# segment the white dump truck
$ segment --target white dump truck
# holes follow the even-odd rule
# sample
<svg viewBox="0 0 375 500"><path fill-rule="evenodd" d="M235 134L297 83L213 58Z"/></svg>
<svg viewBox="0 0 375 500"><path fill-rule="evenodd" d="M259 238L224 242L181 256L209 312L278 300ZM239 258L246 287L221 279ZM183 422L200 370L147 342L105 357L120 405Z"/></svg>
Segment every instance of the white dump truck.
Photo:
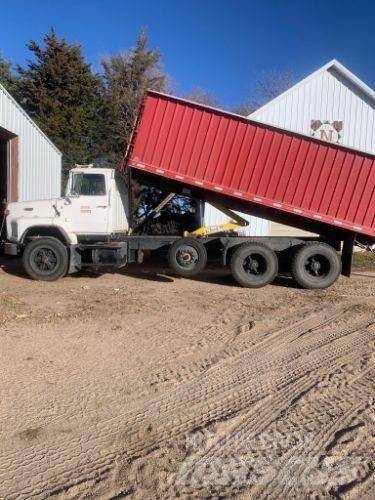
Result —
<svg viewBox="0 0 375 500"><path fill-rule="evenodd" d="M200 273L206 265L210 245L221 251L223 264L230 264L234 278L243 286L256 287L262 286L272 281L281 269L281 259L276 257L276 253L280 256L286 251L306 243L320 245L332 264L328 274L321 275L317 271L317 279L312 283L313 287L326 285L327 281L337 279L341 269L336 251L318 238L301 239L295 238L240 237L229 235L213 236L198 238L176 236L142 235L133 234L129 223L131 216L129 211L131 191L128 187L126 177L115 169L83 167L71 169L65 197L49 200L9 203L7 210L7 240L3 246L7 255L21 255L25 271L34 280L53 281L66 275L89 267L103 271L107 268L119 268L130 262L142 262L145 250L167 249L170 268L182 276L191 277ZM249 251L253 252L251 267L247 272L243 273L243 263ZM159 205L153 213L157 214L162 207ZM166 201L171 200L172 194L166 197Z"/></svg>

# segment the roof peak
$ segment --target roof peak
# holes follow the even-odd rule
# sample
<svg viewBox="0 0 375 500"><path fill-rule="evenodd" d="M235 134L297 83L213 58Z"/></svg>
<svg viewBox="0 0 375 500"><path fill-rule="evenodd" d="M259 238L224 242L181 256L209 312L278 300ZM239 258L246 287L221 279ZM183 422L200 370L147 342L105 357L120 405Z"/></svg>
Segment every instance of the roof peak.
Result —
<svg viewBox="0 0 375 500"><path fill-rule="evenodd" d="M249 115L249 118L254 116L259 110L263 110L267 108L272 104L276 103L297 88L303 85L321 73L330 69L333 68L341 74L375 102L375 91L372 89L336 59L333 59L328 62L313 72L279 95L262 106L257 110Z"/></svg>

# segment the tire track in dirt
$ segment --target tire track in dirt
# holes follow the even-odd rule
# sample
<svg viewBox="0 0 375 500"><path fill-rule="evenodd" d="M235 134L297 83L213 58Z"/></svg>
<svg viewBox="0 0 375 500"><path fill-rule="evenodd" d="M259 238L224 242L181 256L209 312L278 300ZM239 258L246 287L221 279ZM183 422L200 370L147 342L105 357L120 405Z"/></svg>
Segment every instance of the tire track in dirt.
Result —
<svg viewBox="0 0 375 500"><path fill-rule="evenodd" d="M267 345L273 343L275 338L280 338L277 344L276 350L276 354L284 344L291 338L300 336L307 332L312 331L333 321L337 318L345 314L340 310L331 315L322 321L321 317L314 316L298 323L291 328L285 328L280 331L276 331L256 345L251 345L249 350L241 350L240 355L235 357L230 360L231 364L237 364L239 368L241 376L245 376L244 368L240 361L243 356L248 357L251 353L251 349L255 353L260 349L267 349L267 356L271 359L272 348ZM151 402L155 408L159 401L169 405L168 398L172 398L175 404L174 395L176 394L181 400L179 406L183 408L186 402L193 403L194 397L199 399L199 395L194 396L195 392L192 390L197 382L193 381L192 382L162 395L161 398L154 398ZM210 388L208 392L212 395L218 381L217 392L221 391L227 382L223 385L222 371L226 371L226 364L216 366L213 372L207 374L206 384ZM264 364L263 356L260 352L259 355L262 360L260 368L258 367L253 359L252 364L244 367L248 370L248 376L255 375L259 377L260 373L268 372L271 367ZM121 401L116 405L111 404L114 414L123 413L123 402ZM70 427L76 424L75 415L70 415L68 419L64 418L64 425ZM88 403L85 399L84 404L79 405L87 416L89 414ZM233 366L230 373L234 376L237 371L237 366ZM230 349L225 354L226 357L230 357L232 353ZM237 384L236 378L232 385L227 387L229 389ZM76 400L71 403L71 407L77 407ZM281 363L287 362L288 357L283 357ZM329 337L324 337L322 342L326 342ZM55 426L58 425L59 419L55 419ZM92 412L96 413L98 408L94 408ZM121 384L122 377L117 377ZM110 418L110 415L105 415L106 418ZM116 379L111 382L114 384Z"/></svg>
<svg viewBox="0 0 375 500"><path fill-rule="evenodd" d="M221 354L221 359L225 359L233 357L233 363L240 361L242 355L248 356L250 352L248 348L256 350L262 346L267 349L267 345L272 343L274 338L279 338L279 346L283 342L288 340L290 336L297 336L315 328L322 326L327 322L332 321L342 315L343 311L340 309L329 315L323 322L321 316L313 316L299 322L293 326L274 331L268 336L261 335L259 340L255 345L253 340L247 338L241 347L229 347L223 350ZM60 415L63 411L65 414L58 416L44 417L44 426L49 425L53 422L56 427L60 422L66 427L73 427L76 423L74 419L84 411L86 416L93 414L97 414L98 409L94 396L96 392L95 380L91 381L91 386L87 386L86 380L86 392L81 389L80 374L73 376L66 380L72 388L76 385L78 390L74 399L66 400L66 394L62 394L60 399L59 392L55 393L55 399L64 401L64 407L59 409ZM118 388L120 390L123 385L123 375L118 373L108 373L108 370L100 370L99 368L96 373L96 379L110 378L109 384L113 389ZM116 403L111 402L110 408L114 414L123 412L123 406L124 402L120 400ZM190 385L186 384L182 387L177 387L174 393L182 395L182 390L188 391L195 385L194 379ZM33 400L37 399L38 395L32 389L32 383L30 387L26 385L25 389L33 394ZM213 375L220 380L220 368L217 365ZM80 408L80 413L71 413L70 409L75 409ZM166 395L161 395L162 401L166 402ZM153 398L153 405L157 404L158 398ZM111 416L106 413L102 418L108 418ZM112 393L116 391L113 390L109 400L113 399ZM167 393L173 396L173 390ZM24 411L27 418L27 407ZM90 396L93 402L90 404ZM235 358L232 356L240 354ZM17 387L19 397L19 387ZM267 354L270 355L271 351Z"/></svg>
<svg viewBox="0 0 375 500"><path fill-rule="evenodd" d="M320 396L322 390L309 378L295 387L301 392L294 400L284 391L275 394L273 398L262 400L259 405L242 414L240 422L225 430L225 434L219 436L209 448L203 452L199 449L197 458L190 460L188 468L175 484L174 493L190 495L195 490L200 490L203 496L208 494L227 495L240 491L250 485L245 474L238 478L238 469L245 467L250 470L253 464L260 466L259 477L254 482L255 487L249 491L252 498L301 498L306 496L306 490L299 488L299 482L304 476L307 465L313 470L313 461L332 445L332 441L325 438L350 421L352 417L370 410L371 384L367 383L362 388L360 379L367 376L369 370L365 370L352 385L351 390L343 386L341 392L333 397L328 390L315 402L314 406L308 406L308 414L298 414L297 426L290 427L290 417L282 417L287 410L290 414L292 408L298 410L300 403L304 401L302 408L306 405L306 399L313 390ZM281 435L281 440L288 439L288 450L280 460L280 447L275 447ZM262 436L267 438L264 456L260 451L264 443L258 438ZM313 432L314 440L304 441L305 437ZM273 475L268 482L261 476L260 471L265 475ZM289 422L288 428L283 428L284 421ZM259 481L262 486L255 486ZM361 480L367 477L365 473ZM281 491L281 485L286 485ZM270 451L270 442L273 446ZM320 437L322 431L324 436Z"/></svg>
<svg viewBox="0 0 375 500"><path fill-rule="evenodd" d="M277 392L270 397L263 400L265 404L260 407L256 406L247 413L245 421L239 425L234 426L228 436L225 436L216 443L205 456L208 456L229 445L230 441L236 438L239 433L251 436L254 432L258 432L257 427L250 418L252 411L257 418L262 413L262 418L259 417L263 427L265 421L269 420L264 411L269 409L274 412L272 417L277 417L283 410L284 406L288 407L296 402L303 395L313 388L325 378L325 367L323 364L324 373L318 368L314 371L314 366L316 366L316 360L311 362L306 367L306 362L301 358L287 366L290 373L298 374L298 365L304 361L307 373L306 377L302 377L292 388L298 392L295 395L291 394L286 394L290 387L286 386L286 391L282 390ZM352 362L356 359L361 360L368 352L368 346L364 344L361 348L356 350L355 357L351 354L343 356L339 354L339 365L345 364L345 362ZM366 370L370 371L374 368L371 366ZM334 363L332 367L333 370L336 364ZM350 345L354 345L350 339ZM365 374L361 373L361 377ZM335 361L333 356L332 361Z"/></svg>
<svg viewBox="0 0 375 500"><path fill-rule="evenodd" d="M52 484L58 487L59 477L72 483L81 476L88 477L97 471L111 466L115 457L126 450L125 455L129 458L144 452L170 438L198 426L206 425L208 422L227 417L237 413L254 402L267 396L274 386L278 391L285 386L291 386L304 376L299 373L275 375L272 384L265 384L263 377L256 385L248 376L257 372L242 365L254 361L252 348L247 356L240 356L231 363L223 363L214 367L207 372L206 380L199 380L186 384L184 391L174 390L148 403L155 407L151 410L143 408L100 422L91 429L82 429L84 440L78 438L67 441L56 441L55 445L46 450L43 446L33 448L32 453L17 453L1 457L9 463L5 480L13 466L16 476L24 478L29 474L33 460L40 460L42 471L39 481L34 481L34 487L25 494L46 490L52 492ZM333 340L322 342L327 352L316 361L311 361L313 369L323 365L328 366L333 364L333 360L367 339L365 333L372 339L373 333L365 330L360 338L350 333L341 334L344 339L340 354ZM313 320L291 328L292 333L289 337L302 339L306 343L306 337L300 333L319 328L319 324L328 324L326 319ZM184 415L183 407L189 407L189 416ZM298 358L302 354L294 352L292 359ZM63 456L65 448L69 448L69 456ZM195 389L194 397L191 397L191 389ZM225 374L229 382L222 380ZM350 343L346 338L351 334ZM282 362L286 364L284 357L277 366ZM82 470L78 469L83 461ZM21 487L17 493L23 493ZM306 323L310 326L306 330ZM76 455L72 457L75 449ZM11 492L11 482L9 486Z"/></svg>
<svg viewBox="0 0 375 500"><path fill-rule="evenodd" d="M325 450L337 429L349 427L363 411L364 402L354 396L353 392L344 395L344 399L341 400L336 394L335 399L335 406L340 408L343 413L336 418L331 418L330 422L325 424L313 437L308 443L303 442L298 448L290 451L281 462L280 467L273 481L271 481L265 486L252 492L257 498L269 498L270 496L277 498L287 497L295 493L296 488L291 478L299 478L306 475L306 467L316 468L320 453ZM367 391L360 392L361 396L368 399L372 395L367 386ZM290 481L283 480L280 474L285 474L285 470L289 471ZM322 409L324 409L324 404L320 402ZM317 491L311 491L313 495ZM301 460L302 456L306 460Z"/></svg>

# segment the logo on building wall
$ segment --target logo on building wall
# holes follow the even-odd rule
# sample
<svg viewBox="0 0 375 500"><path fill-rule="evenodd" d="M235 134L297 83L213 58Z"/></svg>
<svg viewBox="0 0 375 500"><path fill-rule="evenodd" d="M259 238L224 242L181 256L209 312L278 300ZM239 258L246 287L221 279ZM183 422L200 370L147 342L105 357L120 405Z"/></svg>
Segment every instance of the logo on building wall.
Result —
<svg viewBox="0 0 375 500"><path fill-rule="evenodd" d="M340 133L343 127L343 121L331 121L311 120L311 131L312 131L311 135L319 139L339 144L342 137Z"/></svg>

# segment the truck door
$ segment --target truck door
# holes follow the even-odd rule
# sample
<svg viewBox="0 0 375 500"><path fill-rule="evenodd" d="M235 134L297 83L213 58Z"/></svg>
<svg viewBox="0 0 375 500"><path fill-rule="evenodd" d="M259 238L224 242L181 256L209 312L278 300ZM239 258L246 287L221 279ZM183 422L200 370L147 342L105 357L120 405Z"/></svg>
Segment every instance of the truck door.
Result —
<svg viewBox="0 0 375 500"><path fill-rule="evenodd" d="M73 174L71 180L70 193L72 220L70 221L72 230L79 234L101 234L108 233L109 209L109 201L108 186L106 186L106 176L101 173L78 172Z"/></svg>

